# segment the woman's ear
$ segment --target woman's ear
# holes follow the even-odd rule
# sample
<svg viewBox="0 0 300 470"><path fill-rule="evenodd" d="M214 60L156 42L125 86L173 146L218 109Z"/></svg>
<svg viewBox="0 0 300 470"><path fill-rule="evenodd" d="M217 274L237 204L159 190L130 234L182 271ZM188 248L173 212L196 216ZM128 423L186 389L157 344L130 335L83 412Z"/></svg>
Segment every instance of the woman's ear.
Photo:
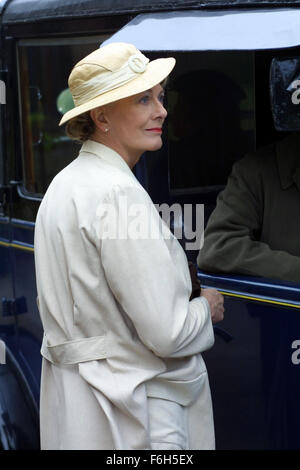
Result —
<svg viewBox="0 0 300 470"><path fill-rule="evenodd" d="M104 108L95 108L90 111L90 116L93 121L95 125L99 130L103 132L107 132L108 128L108 123L105 115L105 111Z"/></svg>

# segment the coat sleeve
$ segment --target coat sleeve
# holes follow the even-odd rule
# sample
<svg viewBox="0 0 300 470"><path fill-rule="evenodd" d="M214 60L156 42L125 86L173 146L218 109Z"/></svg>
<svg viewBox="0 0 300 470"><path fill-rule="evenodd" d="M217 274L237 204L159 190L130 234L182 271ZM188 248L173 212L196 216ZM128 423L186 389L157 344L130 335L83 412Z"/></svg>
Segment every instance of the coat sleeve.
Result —
<svg viewBox="0 0 300 470"><path fill-rule="evenodd" d="M97 231L100 257L108 283L117 301L131 320L141 341L159 357L184 357L198 353L212 346L214 338L209 305L206 299L201 297L189 301L191 290L191 283L186 256L178 241L171 233L160 217L158 212L143 188L133 187L124 188L115 186L107 200L108 205L105 209L102 203L98 208Z"/></svg>
<svg viewBox="0 0 300 470"><path fill-rule="evenodd" d="M218 198L216 207L210 218L205 231L203 248L200 250L197 261L200 269L211 272L230 273L236 273L253 276L261 276L295 282L300 282L300 258L292 255L285 251L271 249L267 243L260 241L260 234L263 218L264 202L263 198L264 182L259 166L259 162L253 155L249 155L235 164L225 189Z"/></svg>

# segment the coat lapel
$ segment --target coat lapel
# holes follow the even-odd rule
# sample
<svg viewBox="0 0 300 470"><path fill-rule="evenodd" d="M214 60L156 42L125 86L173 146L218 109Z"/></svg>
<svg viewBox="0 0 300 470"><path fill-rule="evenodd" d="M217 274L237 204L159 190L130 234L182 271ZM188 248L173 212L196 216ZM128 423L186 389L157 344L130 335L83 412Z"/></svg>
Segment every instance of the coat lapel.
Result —
<svg viewBox="0 0 300 470"><path fill-rule="evenodd" d="M104 160L111 165L127 173L127 174L135 179L135 177L132 171L123 158L116 152L112 149L98 142L92 140L88 140L83 143L81 148L80 153L91 153L96 156Z"/></svg>

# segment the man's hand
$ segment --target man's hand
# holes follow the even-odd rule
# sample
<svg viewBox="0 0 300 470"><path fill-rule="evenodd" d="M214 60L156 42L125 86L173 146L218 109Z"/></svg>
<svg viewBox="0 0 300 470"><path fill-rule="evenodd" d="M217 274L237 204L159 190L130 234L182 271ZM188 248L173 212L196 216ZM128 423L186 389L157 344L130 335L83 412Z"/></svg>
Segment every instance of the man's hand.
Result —
<svg viewBox="0 0 300 470"><path fill-rule="evenodd" d="M219 293L216 289L212 288L207 288L203 289L202 287L201 291L201 295L206 298L209 304L211 312L212 323L216 323L223 320L224 318L224 300L223 295Z"/></svg>

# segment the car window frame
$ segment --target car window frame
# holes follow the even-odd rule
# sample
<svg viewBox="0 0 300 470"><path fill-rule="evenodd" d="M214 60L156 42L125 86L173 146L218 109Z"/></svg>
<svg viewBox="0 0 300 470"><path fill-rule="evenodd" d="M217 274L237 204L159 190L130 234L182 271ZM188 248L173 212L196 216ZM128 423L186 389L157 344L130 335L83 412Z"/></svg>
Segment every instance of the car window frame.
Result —
<svg viewBox="0 0 300 470"><path fill-rule="evenodd" d="M25 147L25 133L23 123L23 116L21 96L21 82L20 59L20 47L33 46L45 46L78 45L89 44L94 42L98 42L100 46L109 36L109 34L99 33L99 35L91 34L93 35L73 36L63 38L59 37L49 38L45 38L21 39L17 41L16 46L17 85L18 89L18 116L20 124L20 144L21 156L20 154L22 173L22 180L14 182L18 193L19 197L27 200L40 202L43 198L45 193L38 193L30 191L26 188L26 165L28 165Z"/></svg>

